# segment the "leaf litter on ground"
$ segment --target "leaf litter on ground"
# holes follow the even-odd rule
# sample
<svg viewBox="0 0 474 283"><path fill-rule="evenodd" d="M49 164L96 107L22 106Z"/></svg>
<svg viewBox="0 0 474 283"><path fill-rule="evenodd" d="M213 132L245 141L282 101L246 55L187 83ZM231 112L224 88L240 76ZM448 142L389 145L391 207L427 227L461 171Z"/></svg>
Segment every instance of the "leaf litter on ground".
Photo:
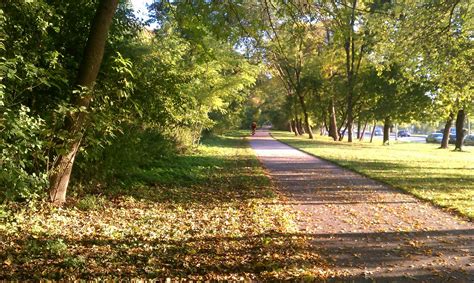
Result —
<svg viewBox="0 0 474 283"><path fill-rule="evenodd" d="M185 156L186 162L180 163L180 155L175 158L173 167L181 166L180 174L185 174L190 166L192 174L199 174L212 168L212 174L207 174L207 181L194 184L183 184L177 176L174 185L168 178L165 184L160 184L159 178L153 181L153 185L123 188L92 197L81 196L89 199L81 204L81 197L70 200L66 207L56 208L45 202L30 204L11 203L3 208L0 226L0 279L14 280L35 279L71 279L160 278L203 280L287 279L303 278L310 279L324 279L335 275L328 262L319 255L304 234L299 234L294 215L272 186L270 181L244 141L239 138L220 137L208 139L198 151ZM188 162L193 156L205 161L203 165ZM156 172L155 168L148 169Z"/></svg>

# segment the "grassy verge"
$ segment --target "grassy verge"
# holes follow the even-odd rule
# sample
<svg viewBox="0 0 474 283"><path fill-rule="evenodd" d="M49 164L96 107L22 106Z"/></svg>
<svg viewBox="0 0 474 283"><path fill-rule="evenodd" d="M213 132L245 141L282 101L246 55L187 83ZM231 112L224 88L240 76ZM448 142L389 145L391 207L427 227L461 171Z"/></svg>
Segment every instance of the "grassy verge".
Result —
<svg viewBox="0 0 474 283"><path fill-rule="evenodd" d="M106 279L129 278L165 278L203 280L275 279L308 278L323 278L332 274L326 262L310 248L306 237L297 234L293 215L281 204L268 179L242 137L234 136L208 138L196 152L154 161L146 167L132 169L120 188L101 188L101 193L74 196L65 208L55 208L46 203L0 205L0 279L14 280L35 279Z"/></svg>
<svg viewBox="0 0 474 283"><path fill-rule="evenodd" d="M346 142L334 142L326 137L318 137L314 140L309 140L301 137L297 137L287 132L273 132L274 137L288 144L305 151L389 184L409 192L421 198L457 212L474 220L474 147L465 147L466 152L455 152L439 149L434 144L412 143L399 142L386 147L377 143L357 142L350 144Z"/></svg>

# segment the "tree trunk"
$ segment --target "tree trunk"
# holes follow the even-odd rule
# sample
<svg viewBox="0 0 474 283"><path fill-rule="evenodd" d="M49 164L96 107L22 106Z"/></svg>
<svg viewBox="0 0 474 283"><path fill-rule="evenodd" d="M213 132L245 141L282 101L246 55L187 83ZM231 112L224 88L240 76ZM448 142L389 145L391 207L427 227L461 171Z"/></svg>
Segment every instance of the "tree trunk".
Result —
<svg viewBox="0 0 474 283"><path fill-rule="evenodd" d="M327 132L327 128L328 129L325 121L323 121L320 128L320 136L326 135L324 134Z"/></svg>
<svg viewBox="0 0 474 283"><path fill-rule="evenodd" d="M297 128L295 119L294 119L292 120L291 121L291 126L293 131L296 137L297 136L299 135L298 130Z"/></svg>
<svg viewBox="0 0 474 283"><path fill-rule="evenodd" d="M454 118L454 114L455 113L451 112L446 122L443 132L443 136L440 147L441 148L447 149L448 147L450 131Z"/></svg>
<svg viewBox="0 0 474 283"><path fill-rule="evenodd" d="M357 131L356 138L360 140L361 129L362 127L360 119L360 117L357 121Z"/></svg>
<svg viewBox="0 0 474 283"><path fill-rule="evenodd" d="M373 127L371 132L370 143L374 142L373 141L373 138L375 133L376 127L376 120L374 120Z"/></svg>
<svg viewBox="0 0 474 283"><path fill-rule="evenodd" d="M345 133L347 129L347 128L348 127L344 128L342 132L340 133L339 138L338 140L341 141L344 139Z"/></svg>
<svg viewBox="0 0 474 283"><path fill-rule="evenodd" d="M298 127L300 135L304 135L306 133L305 130L303 123L303 119L301 118L299 118L298 121Z"/></svg>
<svg viewBox="0 0 474 283"><path fill-rule="evenodd" d="M465 114L464 109L460 109L457 114L456 121L456 135L455 150L457 150L462 151L462 147L464 139L465 134L463 126L464 126L465 116Z"/></svg>
<svg viewBox="0 0 474 283"><path fill-rule="evenodd" d="M88 108L90 104L92 97L90 93L92 89L100 68L104 52L108 31L110 26L118 4L118 0L101 0L91 25L89 36L85 47L83 59L80 64L76 84L87 89L88 93L80 95L75 101L75 105L79 108ZM65 202L67 189L74 161L82 139L84 125L86 118L86 112L71 113L66 122L65 129L70 137L64 146L66 152L59 155L52 169L50 176L50 201L57 205L61 205Z"/></svg>
<svg viewBox="0 0 474 283"><path fill-rule="evenodd" d="M347 120L348 142L352 142L353 141L352 137L353 133L353 118L352 99L352 95L351 93L348 99Z"/></svg>
<svg viewBox="0 0 474 283"><path fill-rule="evenodd" d="M297 131L296 130L297 135L302 135L302 129L300 123L300 117L299 119L297 108L296 101L294 101L293 105L294 109L295 123L295 127Z"/></svg>
<svg viewBox="0 0 474 283"><path fill-rule="evenodd" d="M320 130L320 136L322 136L327 132L328 132L327 118L327 114L329 114L325 111L323 111L322 116L322 120Z"/></svg>
<svg viewBox="0 0 474 283"><path fill-rule="evenodd" d="M346 56L346 64L347 86L347 122L348 138L348 142L352 142L353 120L353 101L354 81L355 77L354 70L355 55L354 36L355 16L355 12L357 0L353 0L352 5L350 22L349 23L350 27L350 31L348 35L345 39L344 47Z"/></svg>
<svg viewBox="0 0 474 283"><path fill-rule="evenodd" d="M367 127L368 121L367 119L366 122L365 122L361 133L359 139L359 141L362 141L364 138L365 132Z"/></svg>
<svg viewBox="0 0 474 283"><path fill-rule="evenodd" d="M390 126L390 117L387 116L385 119L384 124L383 139L383 143L384 145L388 145L389 144Z"/></svg>
<svg viewBox="0 0 474 283"><path fill-rule="evenodd" d="M302 93L298 93L298 96L302 110L303 110L304 120L304 129L308 134L310 139L314 139L314 138L311 127L309 123L309 117L304 99L303 95L300 94Z"/></svg>
<svg viewBox="0 0 474 283"><path fill-rule="evenodd" d="M333 139L335 141L339 140L339 134L337 129L337 125L335 109L334 102L334 98L331 99L330 112L330 117L329 130L329 134Z"/></svg>

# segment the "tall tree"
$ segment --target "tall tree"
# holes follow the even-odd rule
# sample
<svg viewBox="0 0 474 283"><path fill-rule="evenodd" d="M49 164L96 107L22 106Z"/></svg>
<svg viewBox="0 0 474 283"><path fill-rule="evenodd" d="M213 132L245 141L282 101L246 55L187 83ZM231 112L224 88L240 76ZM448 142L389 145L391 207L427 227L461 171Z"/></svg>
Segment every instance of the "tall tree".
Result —
<svg viewBox="0 0 474 283"><path fill-rule="evenodd" d="M90 32L84 52L84 56L79 67L76 83L80 88L75 99L74 106L77 107L77 111L70 114L65 123L65 130L67 133L67 138L64 145L64 152L59 155L53 167L50 177L50 201L58 205L64 204L66 198L66 194L75 158L80 147L87 116L87 109L89 106L92 98L91 93L100 68L103 56L108 32L114 15L118 5L119 0L101 0L91 24Z"/></svg>

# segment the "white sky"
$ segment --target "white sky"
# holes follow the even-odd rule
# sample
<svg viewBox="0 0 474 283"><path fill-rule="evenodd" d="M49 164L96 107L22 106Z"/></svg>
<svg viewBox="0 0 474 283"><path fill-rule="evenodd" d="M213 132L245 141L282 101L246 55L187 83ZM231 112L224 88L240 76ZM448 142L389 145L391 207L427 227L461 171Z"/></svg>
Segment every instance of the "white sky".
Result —
<svg viewBox="0 0 474 283"><path fill-rule="evenodd" d="M148 13L147 6L145 5L150 4L154 1L152 0L130 0L130 1L135 12L136 16L144 20L146 20L148 19L147 15Z"/></svg>

